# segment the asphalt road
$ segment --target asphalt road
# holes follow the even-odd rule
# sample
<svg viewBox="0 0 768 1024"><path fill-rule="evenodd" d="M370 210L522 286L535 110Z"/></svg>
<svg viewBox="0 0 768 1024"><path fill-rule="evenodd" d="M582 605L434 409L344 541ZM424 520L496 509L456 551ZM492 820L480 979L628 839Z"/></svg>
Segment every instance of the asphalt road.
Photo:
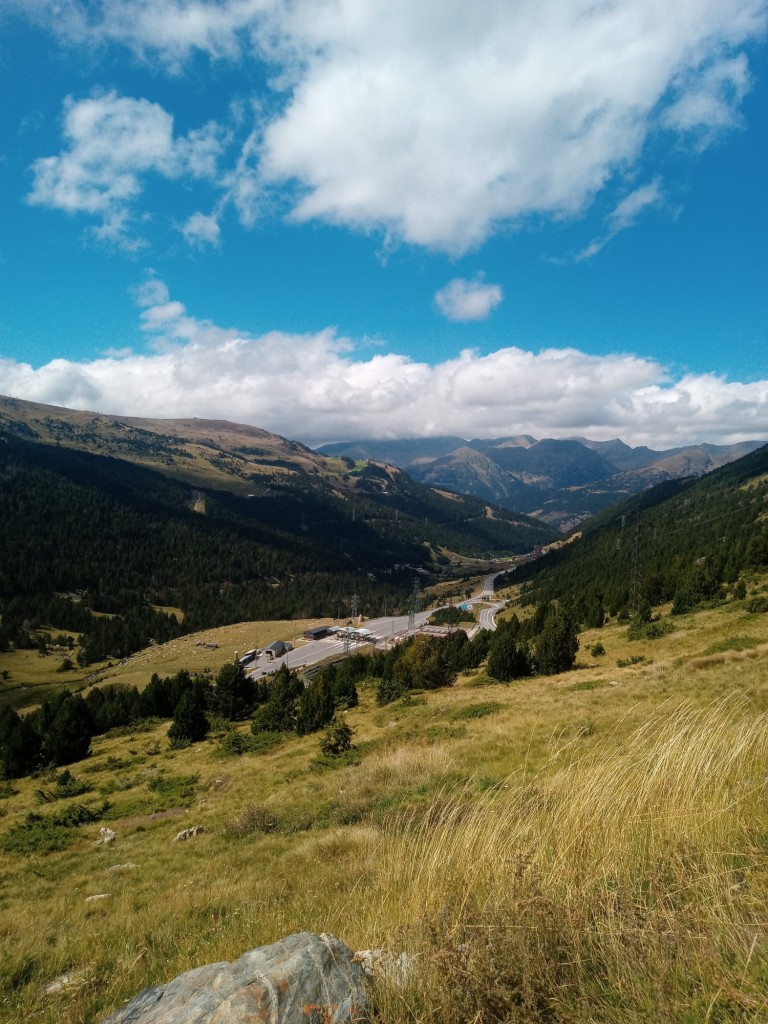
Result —
<svg viewBox="0 0 768 1024"><path fill-rule="evenodd" d="M484 580L482 590L479 596L472 598L470 603L475 604L489 602L488 607L481 608L478 618L481 627L490 631L495 631L496 627L495 616L504 605L494 600L495 595L494 584L497 577L508 571L511 567L489 574Z"/></svg>
<svg viewBox="0 0 768 1024"><path fill-rule="evenodd" d="M334 635L320 640L305 643L274 661L263 655L250 665L247 670L252 677L258 678L276 671L284 664L289 668L301 668L313 666L327 659L344 653L345 642ZM405 633L408 627L408 615L365 620L364 628L370 631L376 641L381 641ZM415 623L417 627L424 624L434 610L416 612ZM357 643L353 641L350 645L350 652L368 647L367 643Z"/></svg>
<svg viewBox="0 0 768 1024"><path fill-rule="evenodd" d="M255 679L276 672L284 663L289 668L305 668L318 664L329 658L343 654L345 650L344 640L331 636L320 640L305 643L283 656L272 661L263 654L247 668L248 674ZM480 610L479 621L481 627L490 631L496 630L495 615L504 605L494 601L494 580L509 568L505 568L485 577L481 594L472 598L466 603L473 604L491 602L488 606ZM407 633L408 616L395 616L367 620L364 625L376 642ZM415 624L417 628L423 625L435 609L415 613ZM351 642L349 649L352 653L356 648L364 649L368 644Z"/></svg>

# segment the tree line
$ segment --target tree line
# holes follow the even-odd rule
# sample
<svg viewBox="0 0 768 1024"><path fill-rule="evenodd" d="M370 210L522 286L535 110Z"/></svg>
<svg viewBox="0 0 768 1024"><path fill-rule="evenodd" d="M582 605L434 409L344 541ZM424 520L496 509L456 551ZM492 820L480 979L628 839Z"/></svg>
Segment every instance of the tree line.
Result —
<svg viewBox="0 0 768 1024"><path fill-rule="evenodd" d="M672 601L675 613L690 610L700 603L720 598L729 587L732 591L744 570L768 566L768 521L764 518L768 501L768 446L695 481L676 481L660 485L584 523L581 538L497 581L497 587L513 582L523 582L523 603L538 604L555 600L569 607L577 621L586 626L601 626L606 615L628 618L636 611L637 591L650 606Z"/></svg>
<svg viewBox="0 0 768 1024"><path fill-rule="evenodd" d="M81 664L125 655L153 641L237 621L312 617L345 613L345 600L356 593L360 612L376 615L385 604L391 610L405 610L414 567L429 565L432 554L441 544L466 554L526 550L552 532L535 524L516 524L514 515L490 520L477 499L451 501L400 474L392 481L380 468L369 466L356 477L353 497L342 496L327 479L297 472L276 479L265 492L247 498L220 491L206 491L206 515L192 511L191 488L160 473L118 459L0 436L0 522L0 647L19 644L40 625L81 632ZM152 606L182 608L182 623Z"/></svg>

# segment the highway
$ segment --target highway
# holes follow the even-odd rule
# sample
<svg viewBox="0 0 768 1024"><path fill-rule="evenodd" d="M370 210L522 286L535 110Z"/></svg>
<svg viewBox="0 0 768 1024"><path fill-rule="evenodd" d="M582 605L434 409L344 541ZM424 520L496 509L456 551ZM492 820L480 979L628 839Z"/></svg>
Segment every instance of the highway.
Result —
<svg viewBox="0 0 768 1024"><path fill-rule="evenodd" d="M263 654L248 666L247 671L252 678L260 678L276 671L283 665L293 669L310 667L335 656L343 655L345 648L345 641L334 635L323 639L304 643L280 658L272 660ZM484 580L480 594L470 599L467 603L472 605L489 602L488 607L480 608L479 623L482 628L492 631L496 630L495 615L504 605L494 601L494 582L498 576L510 570L506 568L488 575ZM408 615L384 617L365 621L364 628L370 632L377 643L406 633L408 628ZM421 627L435 610L416 612L415 623L417 628ZM352 641L348 650L364 649L369 645Z"/></svg>
<svg viewBox="0 0 768 1024"><path fill-rule="evenodd" d="M499 576L509 571L511 567L490 574L484 580L480 595L472 598L469 603L474 604L489 602L488 607L480 609L478 620L481 628L494 632L496 628L495 616L504 605L495 601L495 591L494 587L495 581Z"/></svg>
<svg viewBox="0 0 768 1024"><path fill-rule="evenodd" d="M344 653L345 641L336 636L331 636L326 638L305 643L272 662L267 656L262 655L247 667L247 672L251 677L258 678L276 671L284 664L289 668L300 668L309 667ZM407 632L409 618L405 615L366 620L363 627L370 631L375 641L381 641ZM415 616L415 627L421 627L433 612L433 610L417 612ZM359 643L351 641L349 648L350 652L368 647L365 642Z"/></svg>

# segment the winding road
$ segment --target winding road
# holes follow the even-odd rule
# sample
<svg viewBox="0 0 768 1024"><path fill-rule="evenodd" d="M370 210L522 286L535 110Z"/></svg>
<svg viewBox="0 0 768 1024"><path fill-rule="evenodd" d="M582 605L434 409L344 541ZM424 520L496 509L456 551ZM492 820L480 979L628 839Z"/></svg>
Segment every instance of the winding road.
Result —
<svg viewBox="0 0 768 1024"><path fill-rule="evenodd" d="M326 638L305 643L277 659L271 660L263 654L248 667L248 674L253 678L259 678L277 671L283 665L295 669L310 667L345 652L345 641L334 635ZM488 606L480 609L478 620L481 627L490 631L496 630L495 616L504 605L494 600L494 585L496 578L510 569L504 568L485 577L480 594L469 599L468 604L477 604L489 602ZM407 634L409 616L389 616L366 621L365 626L375 643ZM415 613L415 628L423 626L435 609ZM367 644L351 642L349 650L364 649Z"/></svg>

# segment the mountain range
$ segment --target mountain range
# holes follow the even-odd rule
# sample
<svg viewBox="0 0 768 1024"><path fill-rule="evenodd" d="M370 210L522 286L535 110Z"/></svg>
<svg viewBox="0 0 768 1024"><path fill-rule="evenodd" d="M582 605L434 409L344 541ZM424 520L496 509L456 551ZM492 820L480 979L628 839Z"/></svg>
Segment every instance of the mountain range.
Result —
<svg viewBox="0 0 768 1024"><path fill-rule="evenodd" d="M460 572L464 561L524 553L553 539L555 532L544 524L477 498L451 494L417 482L401 469L374 462L317 454L301 444L250 426L221 421L136 419L69 410L0 397L0 642L18 643L25 622L46 621L87 635L84 656L90 661L135 649L173 629L199 629L237 621L339 615L354 604L365 614L407 607L415 573L425 582ZM179 611L173 622L168 622L167 608Z"/></svg>
<svg viewBox="0 0 768 1024"><path fill-rule="evenodd" d="M396 465L421 482L437 487L472 495L535 518L566 533L597 512L660 482L688 477L698 477L760 448L762 441L747 441L731 445L698 444L656 452L646 446L632 447L620 440L594 441L586 438L556 439L520 435L515 437L467 440L452 436L398 440L368 440L328 444L317 449L320 453L356 459L372 459Z"/></svg>

